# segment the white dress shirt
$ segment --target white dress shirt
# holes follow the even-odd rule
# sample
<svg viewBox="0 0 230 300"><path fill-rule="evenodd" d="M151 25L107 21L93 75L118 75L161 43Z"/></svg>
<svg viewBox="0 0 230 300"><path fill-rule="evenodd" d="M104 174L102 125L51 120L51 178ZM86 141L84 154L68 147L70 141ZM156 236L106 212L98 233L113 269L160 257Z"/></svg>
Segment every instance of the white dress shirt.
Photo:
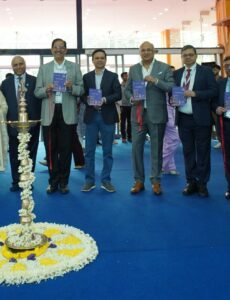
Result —
<svg viewBox="0 0 230 300"><path fill-rule="evenodd" d="M187 72L187 69L189 69L191 70L190 75L190 82L188 90L193 90L194 80L195 82L196 68L196 64L195 64L189 68L185 68L181 81L181 87L183 87L183 83L184 84ZM185 105L179 107L178 110L183 113L187 114L191 114L193 113L192 108L192 101L191 97L187 97Z"/></svg>

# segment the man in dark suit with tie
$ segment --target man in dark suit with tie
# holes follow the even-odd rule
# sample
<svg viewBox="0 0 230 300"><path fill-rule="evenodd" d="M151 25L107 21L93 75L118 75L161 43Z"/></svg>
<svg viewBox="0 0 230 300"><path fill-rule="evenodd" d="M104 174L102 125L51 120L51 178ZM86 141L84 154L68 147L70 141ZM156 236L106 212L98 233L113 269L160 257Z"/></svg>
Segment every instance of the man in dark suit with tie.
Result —
<svg viewBox="0 0 230 300"><path fill-rule="evenodd" d="M174 72L175 85L184 87L184 96L186 101L184 105L177 107L176 122L178 126L179 135L183 146L183 150L185 166L185 171L187 182L187 184L183 191L183 195L187 196L196 193L202 197L208 197L207 183L210 176L210 160L211 138L211 134L212 118L211 113L213 101L217 94L217 85L211 68L200 65L196 63L197 55L196 49L192 45L187 45L182 48L181 53L182 60L184 67L179 69Z"/></svg>
<svg viewBox="0 0 230 300"><path fill-rule="evenodd" d="M218 81L219 93L217 104L216 113L218 116L220 131L221 142L224 160L225 177L227 182L227 190L225 194L225 198L230 201L230 56L226 56L223 63L225 71L228 77Z"/></svg>
<svg viewBox="0 0 230 300"><path fill-rule="evenodd" d="M115 102L121 99L121 87L118 79L118 75L105 69L107 55L103 49L95 49L92 54L92 60L95 67L95 70L88 73L83 76L84 87L85 91L85 102L86 106L84 120L86 127L85 135L86 139L85 150L85 184L80 191L87 192L95 188L95 152L97 141L99 131L100 132L102 144L103 156L103 168L101 174L101 188L106 190L108 192L115 192L115 189L111 182L111 172L113 163L112 148L115 130L115 124L119 121ZM93 106L92 102L92 93L96 92L100 94L97 101Z"/></svg>
<svg viewBox="0 0 230 300"><path fill-rule="evenodd" d="M2 82L1 89L6 99L8 107L7 120L12 121L18 120L18 105L19 97L18 88L20 80L24 81L26 92L25 97L27 105L27 111L29 120L40 120L41 112L41 104L38 100L34 95L35 86L36 82L36 77L33 76L26 73L26 64L24 58L20 56L15 56L12 60L11 64L14 72L14 76L10 76ZM12 185L10 189L12 192L20 190L18 185L20 178L18 171L19 164L18 155L18 148L19 142L17 138L18 133L16 129L8 125L9 145L9 153L11 169L12 179ZM31 138L28 145L30 156L33 162L33 166L32 171L34 172L36 162L36 158L39 139L40 123L30 128L29 133L31 134Z"/></svg>

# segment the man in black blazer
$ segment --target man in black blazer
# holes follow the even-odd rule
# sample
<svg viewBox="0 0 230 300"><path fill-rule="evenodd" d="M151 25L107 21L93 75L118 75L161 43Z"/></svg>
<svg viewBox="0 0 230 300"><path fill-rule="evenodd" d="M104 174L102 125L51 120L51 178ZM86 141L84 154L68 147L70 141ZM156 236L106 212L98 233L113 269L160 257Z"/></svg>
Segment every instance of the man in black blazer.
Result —
<svg viewBox="0 0 230 300"><path fill-rule="evenodd" d="M106 52L102 49L95 49L92 54L92 60L95 67L95 70L88 73L83 76L84 87L85 91L85 100L86 107L84 117L84 121L86 125L86 129L85 134L86 138L85 151L85 184L80 191L87 192L95 188L95 152L97 141L99 131L100 132L102 144L103 156L103 168L101 174L101 188L102 188L109 192L115 192L115 189L112 184L110 175L112 168L113 161L112 150L112 146L114 138L115 128L115 124L119 121L115 102L121 99L121 87L118 79L118 75L105 69L106 61ZM90 102L90 98L94 92L100 93L95 105Z"/></svg>
<svg viewBox="0 0 230 300"><path fill-rule="evenodd" d="M179 134L183 147L184 160L185 164L185 172L187 181L187 185L183 191L183 195L190 195L196 193L202 197L208 197L207 183L210 176L210 161L211 137L212 115L211 117L212 100L217 94L217 85L211 68L199 65L196 63L197 55L196 50L192 45L187 45L182 48L181 53L182 61L185 66L174 72L174 77L176 85L185 88L184 94L186 101L185 105L177 107L176 122L178 126Z"/></svg>
<svg viewBox="0 0 230 300"><path fill-rule="evenodd" d="M219 93L218 101L217 104L216 113L219 117L218 118L220 130L221 144L223 153L224 161L225 176L227 183L227 190L225 194L225 198L230 201L230 109L229 105L230 97L230 56L228 56L224 58L224 62L223 63L225 71L228 77L218 81ZM227 103L226 101L227 98Z"/></svg>
<svg viewBox="0 0 230 300"><path fill-rule="evenodd" d="M26 90L25 98L27 103L27 107L28 116L30 120L40 120L41 112L41 104L40 100L35 97L34 93L36 81L36 77L33 76L26 73L26 64L24 58L20 56L15 56L12 60L11 64L14 72L14 76L10 76L2 82L1 88L2 92L5 96L8 107L7 120L12 121L18 120L18 92L19 80L23 80L25 84ZM18 133L16 129L8 125L7 127L8 131L9 139L9 153L11 169L12 179L12 185L10 189L13 193L14 192L19 190L19 176L18 169L19 165L18 154L18 148L19 142L17 138ZM39 140L40 123L30 128L31 138L29 142L28 147L30 153L30 157L33 162L33 166L32 171L34 171L35 167L37 151Z"/></svg>

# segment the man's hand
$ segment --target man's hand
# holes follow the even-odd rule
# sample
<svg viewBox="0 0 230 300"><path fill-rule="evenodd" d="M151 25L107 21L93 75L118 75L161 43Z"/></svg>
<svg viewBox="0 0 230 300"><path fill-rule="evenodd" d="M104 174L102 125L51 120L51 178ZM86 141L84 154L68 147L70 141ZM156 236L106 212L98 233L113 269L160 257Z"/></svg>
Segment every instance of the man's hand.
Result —
<svg viewBox="0 0 230 300"><path fill-rule="evenodd" d="M53 90L53 85L54 84L50 83L46 86L46 92L49 98L52 96Z"/></svg>
<svg viewBox="0 0 230 300"><path fill-rule="evenodd" d="M184 93L184 96L187 97L196 97L196 93L194 91L190 90L186 90Z"/></svg>
<svg viewBox="0 0 230 300"><path fill-rule="evenodd" d="M65 84L67 90L72 90L73 83L72 80L67 80Z"/></svg>
<svg viewBox="0 0 230 300"><path fill-rule="evenodd" d="M221 115L226 112L226 109L224 107L218 106L216 109L216 113L217 115Z"/></svg>
<svg viewBox="0 0 230 300"><path fill-rule="evenodd" d="M137 105L143 101L141 100L134 100L134 99L133 95L130 99L130 103L135 106L136 105Z"/></svg>
<svg viewBox="0 0 230 300"><path fill-rule="evenodd" d="M149 82L156 84L158 83L158 79L157 78L150 75L146 76L144 79L144 81Z"/></svg>

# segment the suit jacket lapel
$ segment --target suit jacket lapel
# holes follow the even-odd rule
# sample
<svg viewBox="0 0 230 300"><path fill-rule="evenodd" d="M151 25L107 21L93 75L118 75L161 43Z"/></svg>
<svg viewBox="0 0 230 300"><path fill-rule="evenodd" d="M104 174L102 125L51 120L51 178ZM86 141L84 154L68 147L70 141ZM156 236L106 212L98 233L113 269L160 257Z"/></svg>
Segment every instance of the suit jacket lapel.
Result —
<svg viewBox="0 0 230 300"><path fill-rule="evenodd" d="M92 71L90 74L90 80L89 87L93 87L92 88L96 89L96 80L95 75L96 77L95 71Z"/></svg>
<svg viewBox="0 0 230 300"><path fill-rule="evenodd" d="M52 83L53 81L54 66L54 62L53 60L45 71L47 72L46 75L45 75L48 80L48 81Z"/></svg>
<svg viewBox="0 0 230 300"><path fill-rule="evenodd" d="M73 76L72 72L71 63L70 65L68 61L65 61L65 65L67 76L67 80L71 80L72 75ZM68 77L69 75L69 79Z"/></svg>
<svg viewBox="0 0 230 300"><path fill-rule="evenodd" d="M137 70L138 74L140 77L139 81L140 80L143 80L142 65L140 63L137 65Z"/></svg>
<svg viewBox="0 0 230 300"><path fill-rule="evenodd" d="M17 104L17 97L15 83L15 76L12 76L10 79L9 83L11 87L12 92L12 96L13 95L16 102Z"/></svg>
<svg viewBox="0 0 230 300"><path fill-rule="evenodd" d="M179 80L179 85L181 85L181 83L183 75L185 68L184 66L180 71L179 74L178 78Z"/></svg>
<svg viewBox="0 0 230 300"><path fill-rule="evenodd" d="M104 86L105 82L106 74L106 68L103 73L102 80L101 79L100 89L102 90Z"/></svg>
<svg viewBox="0 0 230 300"><path fill-rule="evenodd" d="M196 89L196 85L199 84L199 81L202 80L200 70L200 66L198 65L196 65L196 74L194 80L193 89Z"/></svg>
<svg viewBox="0 0 230 300"><path fill-rule="evenodd" d="M219 98L220 97L222 103L220 104L223 106L224 106L224 102L226 87L228 78L225 78L221 86L220 94Z"/></svg>
<svg viewBox="0 0 230 300"><path fill-rule="evenodd" d="M155 60L153 64L153 66L151 72L151 76L156 77L161 71L159 68L159 64L157 60Z"/></svg>

